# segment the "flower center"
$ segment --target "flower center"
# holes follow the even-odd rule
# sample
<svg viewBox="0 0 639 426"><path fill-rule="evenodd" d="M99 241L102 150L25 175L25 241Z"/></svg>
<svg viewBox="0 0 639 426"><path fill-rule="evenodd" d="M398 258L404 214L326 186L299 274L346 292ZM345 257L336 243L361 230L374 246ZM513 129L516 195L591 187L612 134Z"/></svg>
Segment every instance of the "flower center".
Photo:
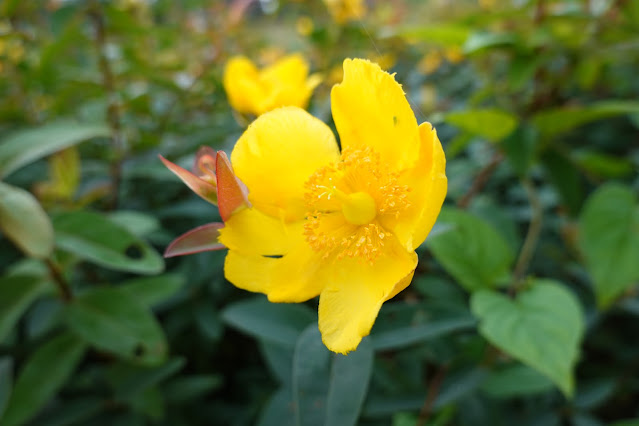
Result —
<svg viewBox="0 0 639 426"><path fill-rule="evenodd" d="M365 192L358 192L350 194L346 194L334 187L331 192L341 204L341 210L346 220L353 225L364 225L373 221L377 214L377 210L375 202L372 196Z"/></svg>
<svg viewBox="0 0 639 426"><path fill-rule="evenodd" d="M346 257L356 257L371 263L381 254L385 238L393 235L383 228L379 220L381 216L389 215L398 216L408 205L408 186L398 184L399 174L392 172L380 162L379 155L369 148L359 150L344 150L339 161L335 164L324 167L315 172L306 183L305 199L308 210L306 222L304 226L306 239L313 249L323 253L324 259L334 254L338 259Z"/></svg>

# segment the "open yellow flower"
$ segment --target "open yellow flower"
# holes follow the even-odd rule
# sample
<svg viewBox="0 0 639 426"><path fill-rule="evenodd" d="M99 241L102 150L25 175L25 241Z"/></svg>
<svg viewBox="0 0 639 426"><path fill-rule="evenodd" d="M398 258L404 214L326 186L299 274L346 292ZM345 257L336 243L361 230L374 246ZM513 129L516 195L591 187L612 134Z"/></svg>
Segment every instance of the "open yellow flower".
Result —
<svg viewBox="0 0 639 426"><path fill-rule="evenodd" d="M265 114L252 123L236 144L230 158L235 174L248 190L248 200L227 218L219 240L229 250L225 263L225 274L228 280L239 288L264 293L274 302L301 302L320 295L319 326L324 343L333 352L346 353L355 349L363 337L368 335L383 302L393 297L410 283L417 263L415 248L423 242L433 226L446 194L445 157L435 131L429 123L418 124L399 84L376 64L360 59L344 61L344 77L342 83L333 88L331 96L333 116L341 141L341 153L329 127L299 108L281 108Z"/></svg>
<svg viewBox="0 0 639 426"><path fill-rule="evenodd" d="M369 333L382 304L410 284L417 262L415 248L423 242L434 224L446 194L445 157L434 128L428 123L418 124L399 84L377 65L365 60L345 60L343 82L333 87L331 96L333 116L341 141L341 152L329 127L300 108L285 107L266 113L253 122L238 141L229 160L224 153L203 147L197 154L192 173L161 157L164 163L203 199L218 205L224 224L212 223L198 227L177 238L165 251L167 257L211 250L229 249L225 262L225 276L231 283L244 290L265 293L272 302L302 302L319 295L319 326L324 343L333 352L346 353L355 349L363 337Z"/></svg>
<svg viewBox="0 0 639 426"><path fill-rule="evenodd" d="M240 113L246 113L258 116L266 112L282 106L296 106L302 108L307 106L312 93L322 79L317 75L308 76L310 66L300 54L293 54L283 58L260 71L248 58L241 56L231 58L225 67L223 83L231 106Z"/></svg>

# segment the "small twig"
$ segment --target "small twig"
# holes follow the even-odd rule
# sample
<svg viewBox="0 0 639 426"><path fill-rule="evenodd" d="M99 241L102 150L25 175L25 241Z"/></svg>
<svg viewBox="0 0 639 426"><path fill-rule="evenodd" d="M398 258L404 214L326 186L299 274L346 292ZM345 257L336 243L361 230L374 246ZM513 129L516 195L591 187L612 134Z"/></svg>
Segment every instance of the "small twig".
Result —
<svg viewBox="0 0 639 426"><path fill-rule="evenodd" d="M416 426L423 426L427 421L432 413L433 405L437 396L438 395L442 384L448 370L448 365L442 365L437 371L430 384L428 390L424 403L420 411Z"/></svg>
<svg viewBox="0 0 639 426"><path fill-rule="evenodd" d="M52 277L54 281L60 292L61 297L64 302L69 302L73 299L73 295L70 287L67 281L63 275L58 265L50 259L46 259L45 262Z"/></svg>
<svg viewBox="0 0 639 426"><path fill-rule="evenodd" d="M110 168L113 190L111 205L111 209L116 209L119 202L119 192L122 175L122 164L125 152L125 146L121 124L121 114L119 100L116 88L114 74L105 52L107 42L107 38L104 19L99 2L94 2L89 10L88 14L92 21L95 33L95 43L98 56L98 61L103 81L103 85L108 98L107 117L108 123L111 130L111 135L114 157L111 163Z"/></svg>
<svg viewBox="0 0 639 426"><path fill-rule="evenodd" d="M481 169L466 194L456 203L459 208L467 208L474 196L481 192L490 177L504 158L502 152L495 152L490 162Z"/></svg>
<svg viewBox="0 0 639 426"><path fill-rule="evenodd" d="M541 232L543 217L543 208L536 190L532 182L526 178L521 182L526 191L530 205L531 211L531 219L526 236L517 260L513 275L513 285L510 292L515 292L527 269L531 261Z"/></svg>

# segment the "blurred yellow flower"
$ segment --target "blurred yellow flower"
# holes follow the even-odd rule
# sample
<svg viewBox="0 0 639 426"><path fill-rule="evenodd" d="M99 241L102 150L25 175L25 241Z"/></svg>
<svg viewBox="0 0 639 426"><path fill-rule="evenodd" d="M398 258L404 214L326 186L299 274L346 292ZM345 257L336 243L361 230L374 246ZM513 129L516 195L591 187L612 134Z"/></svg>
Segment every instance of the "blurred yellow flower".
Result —
<svg viewBox="0 0 639 426"><path fill-rule="evenodd" d="M456 64L460 62L464 59L463 53L460 47L456 46L452 47L448 47L444 52L444 54L447 60L452 64Z"/></svg>
<svg viewBox="0 0 639 426"><path fill-rule="evenodd" d="M363 337L369 333L383 302L393 297L410 283L417 263L416 249L424 240L434 224L446 194L445 157L434 128L428 123L418 124L400 85L377 65L365 60L348 60L344 62L344 81L332 89L331 100L333 116L341 141L341 152L329 127L303 110L295 107L280 108L263 115L253 122L238 141L230 157L234 172L248 190L248 198L240 207L233 202L233 211L225 220L219 239L229 250L225 263L225 275L231 283L245 290L265 293L272 302L301 302L319 295L319 326L324 343L333 352L346 353L355 349ZM221 207L223 199L218 182L218 202Z"/></svg>
<svg viewBox="0 0 639 426"><path fill-rule="evenodd" d="M361 19L366 13L366 6L364 0L323 0L334 20L338 23L342 24L348 21Z"/></svg>
<svg viewBox="0 0 639 426"><path fill-rule="evenodd" d="M230 104L236 110L241 113L253 114L258 116L277 107L288 106L306 107L314 89L321 82L321 78L316 74L309 76L309 64L300 54L293 54L283 58L260 71L248 58L241 56L231 58L225 68L223 82Z"/></svg>
<svg viewBox="0 0 639 426"><path fill-rule="evenodd" d="M442 63L443 59L441 53L437 50L432 49L427 54L422 57L417 66L420 72L427 75L432 73L438 69Z"/></svg>
<svg viewBox="0 0 639 426"><path fill-rule="evenodd" d="M312 33L314 29L314 25L313 21L310 17L306 16L302 16L297 19L296 24L296 29L299 34L303 36L308 36Z"/></svg>

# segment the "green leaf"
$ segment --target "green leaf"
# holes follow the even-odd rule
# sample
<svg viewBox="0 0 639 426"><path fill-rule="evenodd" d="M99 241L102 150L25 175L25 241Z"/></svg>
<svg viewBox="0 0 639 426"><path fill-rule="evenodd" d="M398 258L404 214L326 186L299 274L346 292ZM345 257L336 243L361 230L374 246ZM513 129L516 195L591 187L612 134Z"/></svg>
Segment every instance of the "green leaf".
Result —
<svg viewBox="0 0 639 426"><path fill-rule="evenodd" d="M538 129L543 137L547 139L557 136L565 132L590 122L620 115L639 113L639 102L614 100L607 100L580 107L555 108L539 112L532 119L533 123Z"/></svg>
<svg viewBox="0 0 639 426"><path fill-rule="evenodd" d="M151 367L147 366L131 365L127 363L117 363L110 367L107 374L108 380L114 391L115 396L123 401L131 399L135 397L144 391L152 387L156 387L161 382L174 375L182 369L186 363L184 358L172 358L162 365Z"/></svg>
<svg viewBox="0 0 639 426"><path fill-rule="evenodd" d="M467 27L453 24L444 24L434 25L422 25L418 27L410 27L400 28L394 32L387 31L382 37L394 36L398 35L411 40L417 40L428 43L444 46L459 46L463 44L471 32Z"/></svg>
<svg viewBox="0 0 639 426"><path fill-rule="evenodd" d="M445 119L447 123L457 126L469 133L480 136L494 143L499 142L512 133L518 125L518 120L515 116L505 111L495 108L487 108L485 109L473 109L453 112L446 114Z"/></svg>
<svg viewBox="0 0 639 426"><path fill-rule="evenodd" d="M471 317L462 317L460 318L455 318L435 320L426 324L422 324L408 327L397 328L392 330L374 334L371 335L372 345L375 351L379 351L393 349L399 349L414 344L423 342L461 330L466 330L474 328L476 324L476 320Z"/></svg>
<svg viewBox="0 0 639 426"><path fill-rule="evenodd" d="M185 276L177 274L166 274L158 276L137 278L123 282L120 288L124 291L129 293L136 300L146 306L153 307L166 301L178 292L185 285Z"/></svg>
<svg viewBox="0 0 639 426"><path fill-rule="evenodd" d="M370 339L363 339L356 350L347 355L337 354L332 355L333 361L330 373L330 381L327 399L326 416L325 425L356 425L367 393L369 381L372 374L374 355Z"/></svg>
<svg viewBox="0 0 639 426"><path fill-rule="evenodd" d="M561 198L571 215L577 214L581 207L583 200L583 188L580 173L570 161L561 154L552 150L547 150L542 157L542 162L549 177L561 197Z"/></svg>
<svg viewBox="0 0 639 426"><path fill-rule="evenodd" d="M562 391L567 396L572 396L574 389L573 369L579 354L579 347L584 330L583 310L574 295L559 283L549 280L536 280L531 283L531 288L518 294L517 298L513 300L504 295L491 291L480 291L471 296L471 309L480 320L480 333L489 341L500 349L551 379Z"/></svg>
<svg viewBox="0 0 639 426"><path fill-rule="evenodd" d="M514 255L511 249L500 234L493 227L476 217L457 209L445 208L441 213L437 223L453 225L454 230L429 238L430 249L435 257L454 278L465 288L470 292L484 288L492 288L507 279Z"/></svg>
<svg viewBox="0 0 639 426"><path fill-rule="evenodd" d="M530 126L519 126L516 131L512 133L505 139L501 145L505 152L509 162L520 177L525 177L531 167L535 162L535 155L538 142L538 135L534 128Z"/></svg>
<svg viewBox="0 0 639 426"><path fill-rule="evenodd" d="M482 31L480 32L476 32L470 35L463 45L463 53L469 55L484 50L489 49L516 46L518 43L518 39L514 34L504 33L495 33Z"/></svg>
<svg viewBox="0 0 639 426"><path fill-rule="evenodd" d="M195 375L191 376L181 376L167 383L163 390L167 400L174 404L184 404L202 397L206 394L222 387L223 383L223 376L219 375Z"/></svg>
<svg viewBox="0 0 639 426"><path fill-rule="evenodd" d="M572 151L571 156L572 160L582 168L592 174L607 178L620 178L632 175L634 168L632 163L629 159L605 154L590 150L584 149L577 151Z"/></svg>
<svg viewBox="0 0 639 426"><path fill-rule="evenodd" d="M7 357L1 357L0 360L0 420L1 420L6 407L10 397L12 391L13 381L12 365L13 363L11 358Z"/></svg>
<svg viewBox="0 0 639 426"><path fill-rule="evenodd" d="M295 414L292 403L292 394L290 388L286 387L283 387L273 394L263 410L257 423L257 426L294 426L299 424L296 421Z"/></svg>
<svg viewBox="0 0 639 426"><path fill-rule="evenodd" d="M118 270L146 274L157 274L163 270L164 264L162 257L149 245L125 229L107 219L100 214L86 211L78 211L59 214L54 217L53 222L56 234L55 239L56 246L74 254L80 258L104 267Z"/></svg>
<svg viewBox="0 0 639 426"><path fill-rule="evenodd" d="M22 189L0 182L0 230L20 248L27 255L38 258L48 258L53 248L53 229L49 218L33 195Z"/></svg>
<svg viewBox="0 0 639 426"><path fill-rule="evenodd" d="M583 254L587 268L591 274L598 305L606 308L621 294L627 289L636 285L639 279L639 205L636 194L628 187L617 184L611 183L601 186L587 201L579 220L579 229L578 244Z"/></svg>
<svg viewBox="0 0 639 426"><path fill-rule="evenodd" d="M95 347L116 354L124 359L147 365L156 365L161 363L165 360L167 352L167 344L161 327L149 309L136 299L128 292L121 289L107 288L96 288L78 296L66 307L64 313L66 322L71 330Z"/></svg>
<svg viewBox="0 0 639 426"><path fill-rule="evenodd" d="M304 330L296 344L293 362L293 398L297 425L355 425L359 416L368 387L373 364L373 351L368 339L362 340L357 350L348 355L332 354L324 345L316 324L311 324Z"/></svg>
<svg viewBox="0 0 639 426"><path fill-rule="evenodd" d="M29 163L54 153L58 151L95 137L107 137L111 134L109 128L102 124L83 124L71 121L53 123L37 128L18 131L4 138L0 143L3 149L0 153L0 178L4 177L21 167Z"/></svg>
<svg viewBox="0 0 639 426"><path fill-rule="evenodd" d="M0 426L15 426L22 425L39 411L49 399L51 399L64 384L73 372L83 356L86 348L85 344L70 334L65 333L49 341L38 348L26 362L17 379L4 416L0 422Z"/></svg>
<svg viewBox="0 0 639 426"><path fill-rule="evenodd" d="M303 305L283 304L272 303L262 296L249 299L231 304L222 311L222 319L229 325L257 338L282 344L290 347L294 346L300 334L306 327L310 323L316 319L315 314L307 307Z"/></svg>
<svg viewBox="0 0 639 426"><path fill-rule="evenodd" d="M525 365L517 364L492 372L482 384L482 390L495 398L507 399L541 393L549 391L553 387L553 383L547 378L535 370Z"/></svg>
<svg viewBox="0 0 639 426"><path fill-rule="evenodd" d="M109 214L109 220L130 232L132 234L138 237L143 237L157 230L161 227L158 219L154 216L149 214L133 211L120 210Z"/></svg>
<svg viewBox="0 0 639 426"><path fill-rule="evenodd" d="M11 331L17 322L26 310L36 298L46 292L49 287L49 283L40 277L15 275L7 277L0 278L0 342L2 342Z"/></svg>

